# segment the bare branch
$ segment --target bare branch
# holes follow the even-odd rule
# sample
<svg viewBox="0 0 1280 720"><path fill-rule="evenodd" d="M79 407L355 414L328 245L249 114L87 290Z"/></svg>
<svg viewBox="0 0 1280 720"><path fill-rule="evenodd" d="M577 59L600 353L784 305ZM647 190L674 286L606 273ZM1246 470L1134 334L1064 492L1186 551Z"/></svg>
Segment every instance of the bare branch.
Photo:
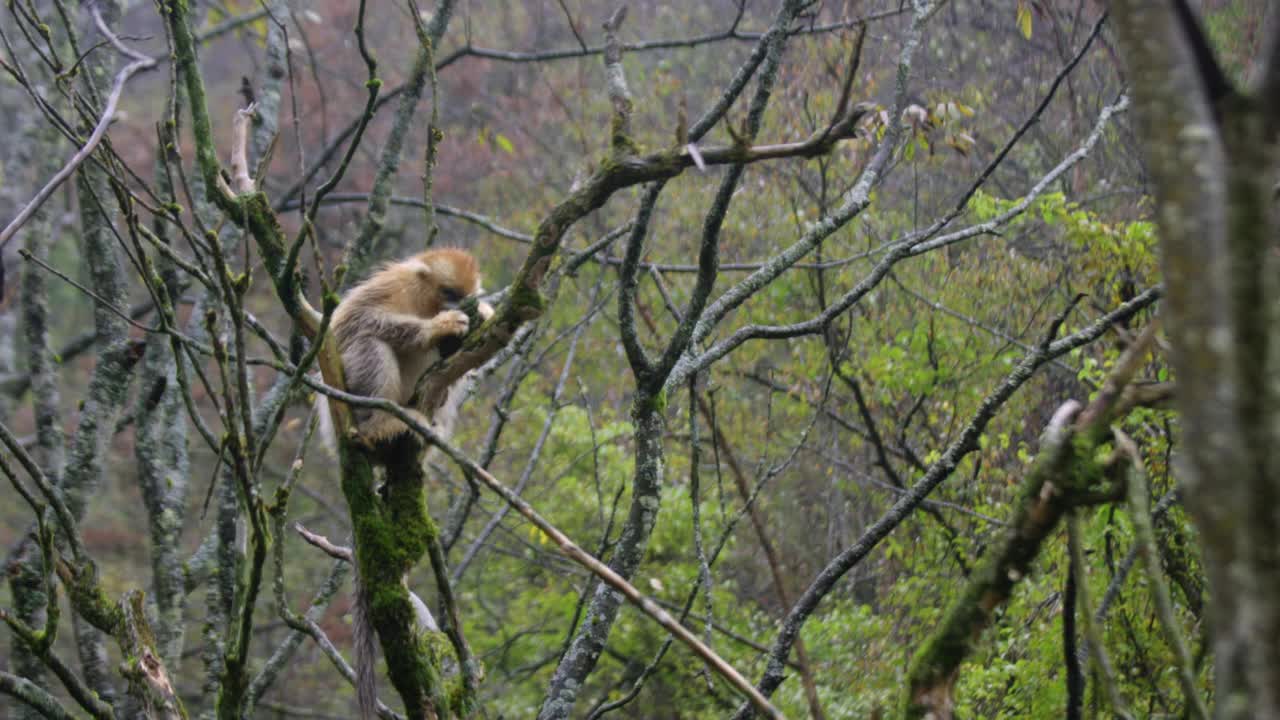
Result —
<svg viewBox="0 0 1280 720"><path fill-rule="evenodd" d="M158 64L156 60L127 51L130 55L137 58L118 72L99 119L90 135L72 157L37 193L0 232L0 250L4 247L8 242L47 200L99 146L115 116L115 111L127 82L137 73L152 69ZM118 39L102 26L101 30L121 48ZM101 24L100 15L95 11Z"/></svg>
<svg viewBox="0 0 1280 720"><path fill-rule="evenodd" d="M300 523L294 523L294 529L305 541L321 550L335 559L351 562L353 555L351 548L334 544L324 536L311 532Z"/></svg>
<svg viewBox="0 0 1280 720"><path fill-rule="evenodd" d="M253 193L256 189L255 184L249 168L248 149L249 126L256 109L256 102L237 111L233 123L233 136L232 155L230 164L235 194Z"/></svg>
<svg viewBox="0 0 1280 720"><path fill-rule="evenodd" d="M816 334L873 290L897 263L907 258L986 233L1024 213L1032 201L1041 194L1069 168L1082 160L1098 142L1113 115L1128 108L1128 97L1121 97L1116 103L1103 109L1097 125L1084 143L1036 183L1031 190L1010 209L990 220L925 242L918 236L912 236L893 244L865 277L815 317L787 325L749 325L739 328L698 355L684 357L671 378L680 379L715 362L748 340L788 338ZM711 331L710 319L718 320L788 268L796 260L837 228L835 221L847 212L859 210L869 204L869 195L856 192L856 187L846 211L837 210L832 217L816 225L793 246L724 294L708 308L706 317L695 332L695 341Z"/></svg>

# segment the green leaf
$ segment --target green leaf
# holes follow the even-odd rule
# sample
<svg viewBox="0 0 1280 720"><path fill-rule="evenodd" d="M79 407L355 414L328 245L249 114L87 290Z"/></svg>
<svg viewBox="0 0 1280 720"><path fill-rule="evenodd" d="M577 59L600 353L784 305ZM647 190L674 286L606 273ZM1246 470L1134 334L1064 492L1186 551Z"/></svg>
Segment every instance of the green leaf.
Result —
<svg viewBox="0 0 1280 720"><path fill-rule="evenodd" d="M1032 19L1030 7L1024 0L1019 0L1017 8L1016 22L1021 33L1026 39L1030 39L1032 34Z"/></svg>
<svg viewBox="0 0 1280 720"><path fill-rule="evenodd" d="M514 155L514 144L503 134L497 133L494 139L499 147L508 154Z"/></svg>

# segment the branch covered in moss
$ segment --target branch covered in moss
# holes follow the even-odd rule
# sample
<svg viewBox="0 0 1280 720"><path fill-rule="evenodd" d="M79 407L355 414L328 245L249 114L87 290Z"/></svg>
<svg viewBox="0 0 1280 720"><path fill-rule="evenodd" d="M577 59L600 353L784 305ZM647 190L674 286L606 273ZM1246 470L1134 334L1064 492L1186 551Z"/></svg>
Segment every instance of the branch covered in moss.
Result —
<svg viewBox="0 0 1280 720"><path fill-rule="evenodd" d="M386 483L381 494L375 489L373 453L356 445L350 435L343 435L339 443L343 492L349 505L353 525L356 563L362 593L366 594L370 622L380 641L391 681L404 702L406 715L412 719L446 716L449 705L440 675L440 661L430 638L418 633L414 603L403 580L427 551L429 543L437 536L437 529L427 510L424 488L425 478L421 461L421 443L413 436L401 436L391 447L381 448L377 459L386 465Z"/></svg>
<svg viewBox="0 0 1280 720"><path fill-rule="evenodd" d="M37 685L24 678L0 670L0 694L8 695L36 710L51 720L75 720L75 716L68 712L58 701L55 697Z"/></svg>
<svg viewBox="0 0 1280 720"><path fill-rule="evenodd" d="M954 705L953 693L960 666L1000 607L1007 601L1015 584L1025 577L1041 547L1070 508L1114 497L1097 456L1110 439L1109 425L1115 418L1115 403L1139 366L1154 338L1155 323L1151 323L1115 364L1101 391L1085 409L1072 400L1057 409L1047 429L1040 454L1020 488L1011 526L999 548L985 556L958 597L951 604L938 627L914 655L909 666L901 713L906 720L920 718L949 719Z"/></svg>
<svg viewBox="0 0 1280 720"><path fill-rule="evenodd" d="M998 549L988 553L974 571L965 587L943 616L939 627L913 656L907 674L902 716L909 720L928 717L944 720L952 716L954 686L959 674L960 665L992 620L996 611L1007 601L1015 584L1027 574L1043 543L1055 529L1059 520L1072 506L1076 494L1094 489L1102 477L1102 469L1096 459L1094 445L1076 440L1065 424L1079 409L1078 403L1070 402L1060 408L1046 432L1040 454L1020 489L1010 529Z"/></svg>
<svg viewBox="0 0 1280 720"><path fill-rule="evenodd" d="M148 716L168 720L186 720L187 716L183 703L174 688L146 614L145 597L141 591L132 591L120 602L109 600L98 581L96 566L91 563L74 566L59 560L57 569L75 612L96 630L112 637L116 642L125 660L121 671L129 682L129 693L137 703L148 711Z"/></svg>
<svg viewBox="0 0 1280 720"><path fill-rule="evenodd" d="M222 180L202 76L199 70L189 21L187 0L172 0L161 5L173 44L177 72L186 89L196 147L196 158L207 196L233 223L249 231L256 240L259 252L286 311L308 335L314 337L320 328L320 314L303 298L295 267L288 262L289 248L277 217L264 193L247 188L239 195L232 194ZM238 157L247 138L241 137L233 153Z"/></svg>

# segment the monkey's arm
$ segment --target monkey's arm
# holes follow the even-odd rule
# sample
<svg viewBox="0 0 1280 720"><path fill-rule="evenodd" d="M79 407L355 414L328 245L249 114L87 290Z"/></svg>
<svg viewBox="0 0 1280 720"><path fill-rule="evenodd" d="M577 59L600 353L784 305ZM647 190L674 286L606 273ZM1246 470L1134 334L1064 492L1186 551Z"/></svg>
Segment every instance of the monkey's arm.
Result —
<svg viewBox="0 0 1280 720"><path fill-rule="evenodd" d="M379 313L370 317L367 333L397 349L429 349L445 337L465 334L469 324L467 316L459 311L444 311L430 318L423 318L412 315L399 313Z"/></svg>

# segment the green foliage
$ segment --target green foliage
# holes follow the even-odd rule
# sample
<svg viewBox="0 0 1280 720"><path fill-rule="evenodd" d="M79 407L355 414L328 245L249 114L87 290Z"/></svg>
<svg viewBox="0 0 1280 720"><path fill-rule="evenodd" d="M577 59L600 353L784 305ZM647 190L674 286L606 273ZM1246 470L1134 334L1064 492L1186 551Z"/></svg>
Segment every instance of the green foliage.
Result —
<svg viewBox="0 0 1280 720"><path fill-rule="evenodd" d="M734 527L712 569L711 599L699 595L685 624L701 635L709 611L712 648L754 680L785 612L728 461L735 459L749 491L763 482L756 504L793 601L835 553L847 547L953 444L983 402L1078 292L1086 294L1058 333L1070 333L1159 279L1155 232L1137 171L1123 165L1125 133L1108 133L1092 156L992 233L902 262L872 291L818 334L781 341L753 341L716 364L700 382L724 443L700 415L699 516L708 553ZM827 718L889 717L908 661L1002 532L1019 484L1040 448L1039 432L1062 401L1094 394L1143 318L1043 369L991 420L974 451L929 498L940 504L914 513L839 583L804 626L803 636ZM1062 60L1050 19L1022 0L987 23L969 2L950 3L934 18L955 31L927 33L920 79L912 80L907 134L865 212L735 312L709 341L745 324L778 325L809 319L866 278L884 249L922 229L951 207L1037 100ZM605 308L582 333L561 405L521 495L586 550L608 561L629 504L635 451L629 411L637 388L617 339L615 287L621 240L562 284L554 304L517 285L511 300L542 312L545 329L525 356L532 368L508 407L495 409L505 368L483 384L459 424L455 444L477 458L498 418L505 422L489 470L511 485L521 478L545 422L569 339L599 285ZM535 65L461 59L440 75L444 140L435 184L440 202L489 215L499 224L530 234L574 183L607 162L609 101L599 89L599 57ZM532 718L595 581L517 514L508 512L455 587L467 638L488 671L478 701L485 717ZM977 718L1059 717L1065 704L1061 631L1066 540L1054 537L963 666L956 692L957 716ZM841 202L886 131L886 108L825 159L751 165L721 230L721 263L753 267L781 251ZM349 488L359 550L389 624L406 622L407 599L398 572L412 566L409 585L433 606L434 578L418 557L467 482L441 460L423 487L380 500L371 473ZM945 231L1019 210L1019 198L1078 141L1098 98L1115 96L1112 60L1088 58L1049 109ZM635 102L632 139L641 148L673 148L680 112L695 118L749 50L737 40L723 46L626 53L624 63ZM677 613L698 583L691 490L687 388L651 398L668 420L662 509L635 585ZM847 33L796 34L760 141L779 144L811 136L835 113L850 52ZM1121 676L1122 694L1153 705L1152 715L1176 715L1178 693L1141 573L1131 573L1100 630ZM677 310L689 302L703 221L722 169L674 178L660 200L643 259L679 268L660 275ZM468 12L466 38L482 48L576 47L561 10L596 44L594 5L480 4ZM620 718L725 718L737 697L677 643ZM627 692L667 637L649 619L624 608L574 714ZM145 580L131 564L143 525L134 486L120 481L92 521L110 528L93 539L96 555L113 566L101 583L110 597ZM1203 581L1188 517L1176 505L1156 526L1188 636L1202 630ZM1084 517L1088 591L1097 603L1133 540L1126 513L1105 507ZM623 41L687 36L699 28L724 29L715 4L650 3L633 6ZM289 512L338 541L351 532L331 461L311 464ZM441 214L441 241L478 249L489 289L507 286L529 248ZM895 88L896 16L873 26L849 99L887 104ZM1142 449L1156 499L1172 489L1171 411L1139 408L1122 425ZM331 136L337 126L284 132L265 195L242 198L241 210L256 211L295 179L298 140L314 162L313 133ZM1205 12L1206 25L1238 72L1248 60L1249 3L1229 2ZM641 343L656 352L677 326L654 276L644 274L636 298ZM579 250L633 217L639 190L625 190L572 229L563 246ZM93 304L63 282L50 287L55 349L87 327ZM393 675L434 673L443 658L444 684L428 677L432 690L459 699L440 637L408 638L404 655L425 659L426 668L398 662ZM295 603L328 560L293 538L285 582ZM239 72L210 73L211 131L225 127ZM294 86L301 113L346 106L360 82L321 98L301 71ZM449 557L456 564L501 506L483 492ZM246 286L246 305L284 338L283 314L262 277ZM420 211L388 212L388 234L401 233L403 254L420 249ZM774 698L789 718L807 716L807 700L793 667ZM346 216L326 207L316 245L336 257ZM50 264L71 269L80 261L71 233L58 224ZM351 165L350 189L364 188L376 160L372 134ZM289 679L300 694L332 681L331 668L319 661ZM258 9L258 3L238 0L210 9L204 28ZM376 45L382 67L407 67L413 43ZM702 142L731 144L743 101ZM63 402L80 401L84 371L69 362ZM320 621L343 652L347 626L337 610ZM396 196L415 196L418 168L406 161ZM263 17L236 30L250 48L270 27ZM1170 381L1165 362L1153 359L1138 372L1142 380ZM866 411L832 372L833 354L842 374L859 382ZM346 714L346 689L325 694L332 715ZM274 452L263 466L268 481L292 459ZM717 279L713 297L747 275L725 269ZM288 244L265 245L268 269L278 267ZM209 523L192 521L185 538L193 552ZM190 475L208 478L217 459L202 454ZM764 15L751 6L740 30L755 33ZM259 235L285 236L255 211ZM131 152L123 126L111 135L123 154ZM887 473L868 426L874 426L892 471ZM296 442L299 409L281 433Z"/></svg>
<svg viewBox="0 0 1280 720"><path fill-rule="evenodd" d="M1082 208L1079 203L1068 200L1063 192L1049 192L1041 195L1034 200L1026 213L1015 218L1008 226L1014 229L1029 229L1038 224L1036 228L1053 234L1072 251L1078 286L1087 291L1097 292L1108 302L1123 301L1125 291L1131 292L1135 285L1146 286L1158 275L1157 241L1154 223L1148 220L1109 222L1096 213ZM979 221L990 220L1015 208L1019 201L999 199L979 189L969 207Z"/></svg>

